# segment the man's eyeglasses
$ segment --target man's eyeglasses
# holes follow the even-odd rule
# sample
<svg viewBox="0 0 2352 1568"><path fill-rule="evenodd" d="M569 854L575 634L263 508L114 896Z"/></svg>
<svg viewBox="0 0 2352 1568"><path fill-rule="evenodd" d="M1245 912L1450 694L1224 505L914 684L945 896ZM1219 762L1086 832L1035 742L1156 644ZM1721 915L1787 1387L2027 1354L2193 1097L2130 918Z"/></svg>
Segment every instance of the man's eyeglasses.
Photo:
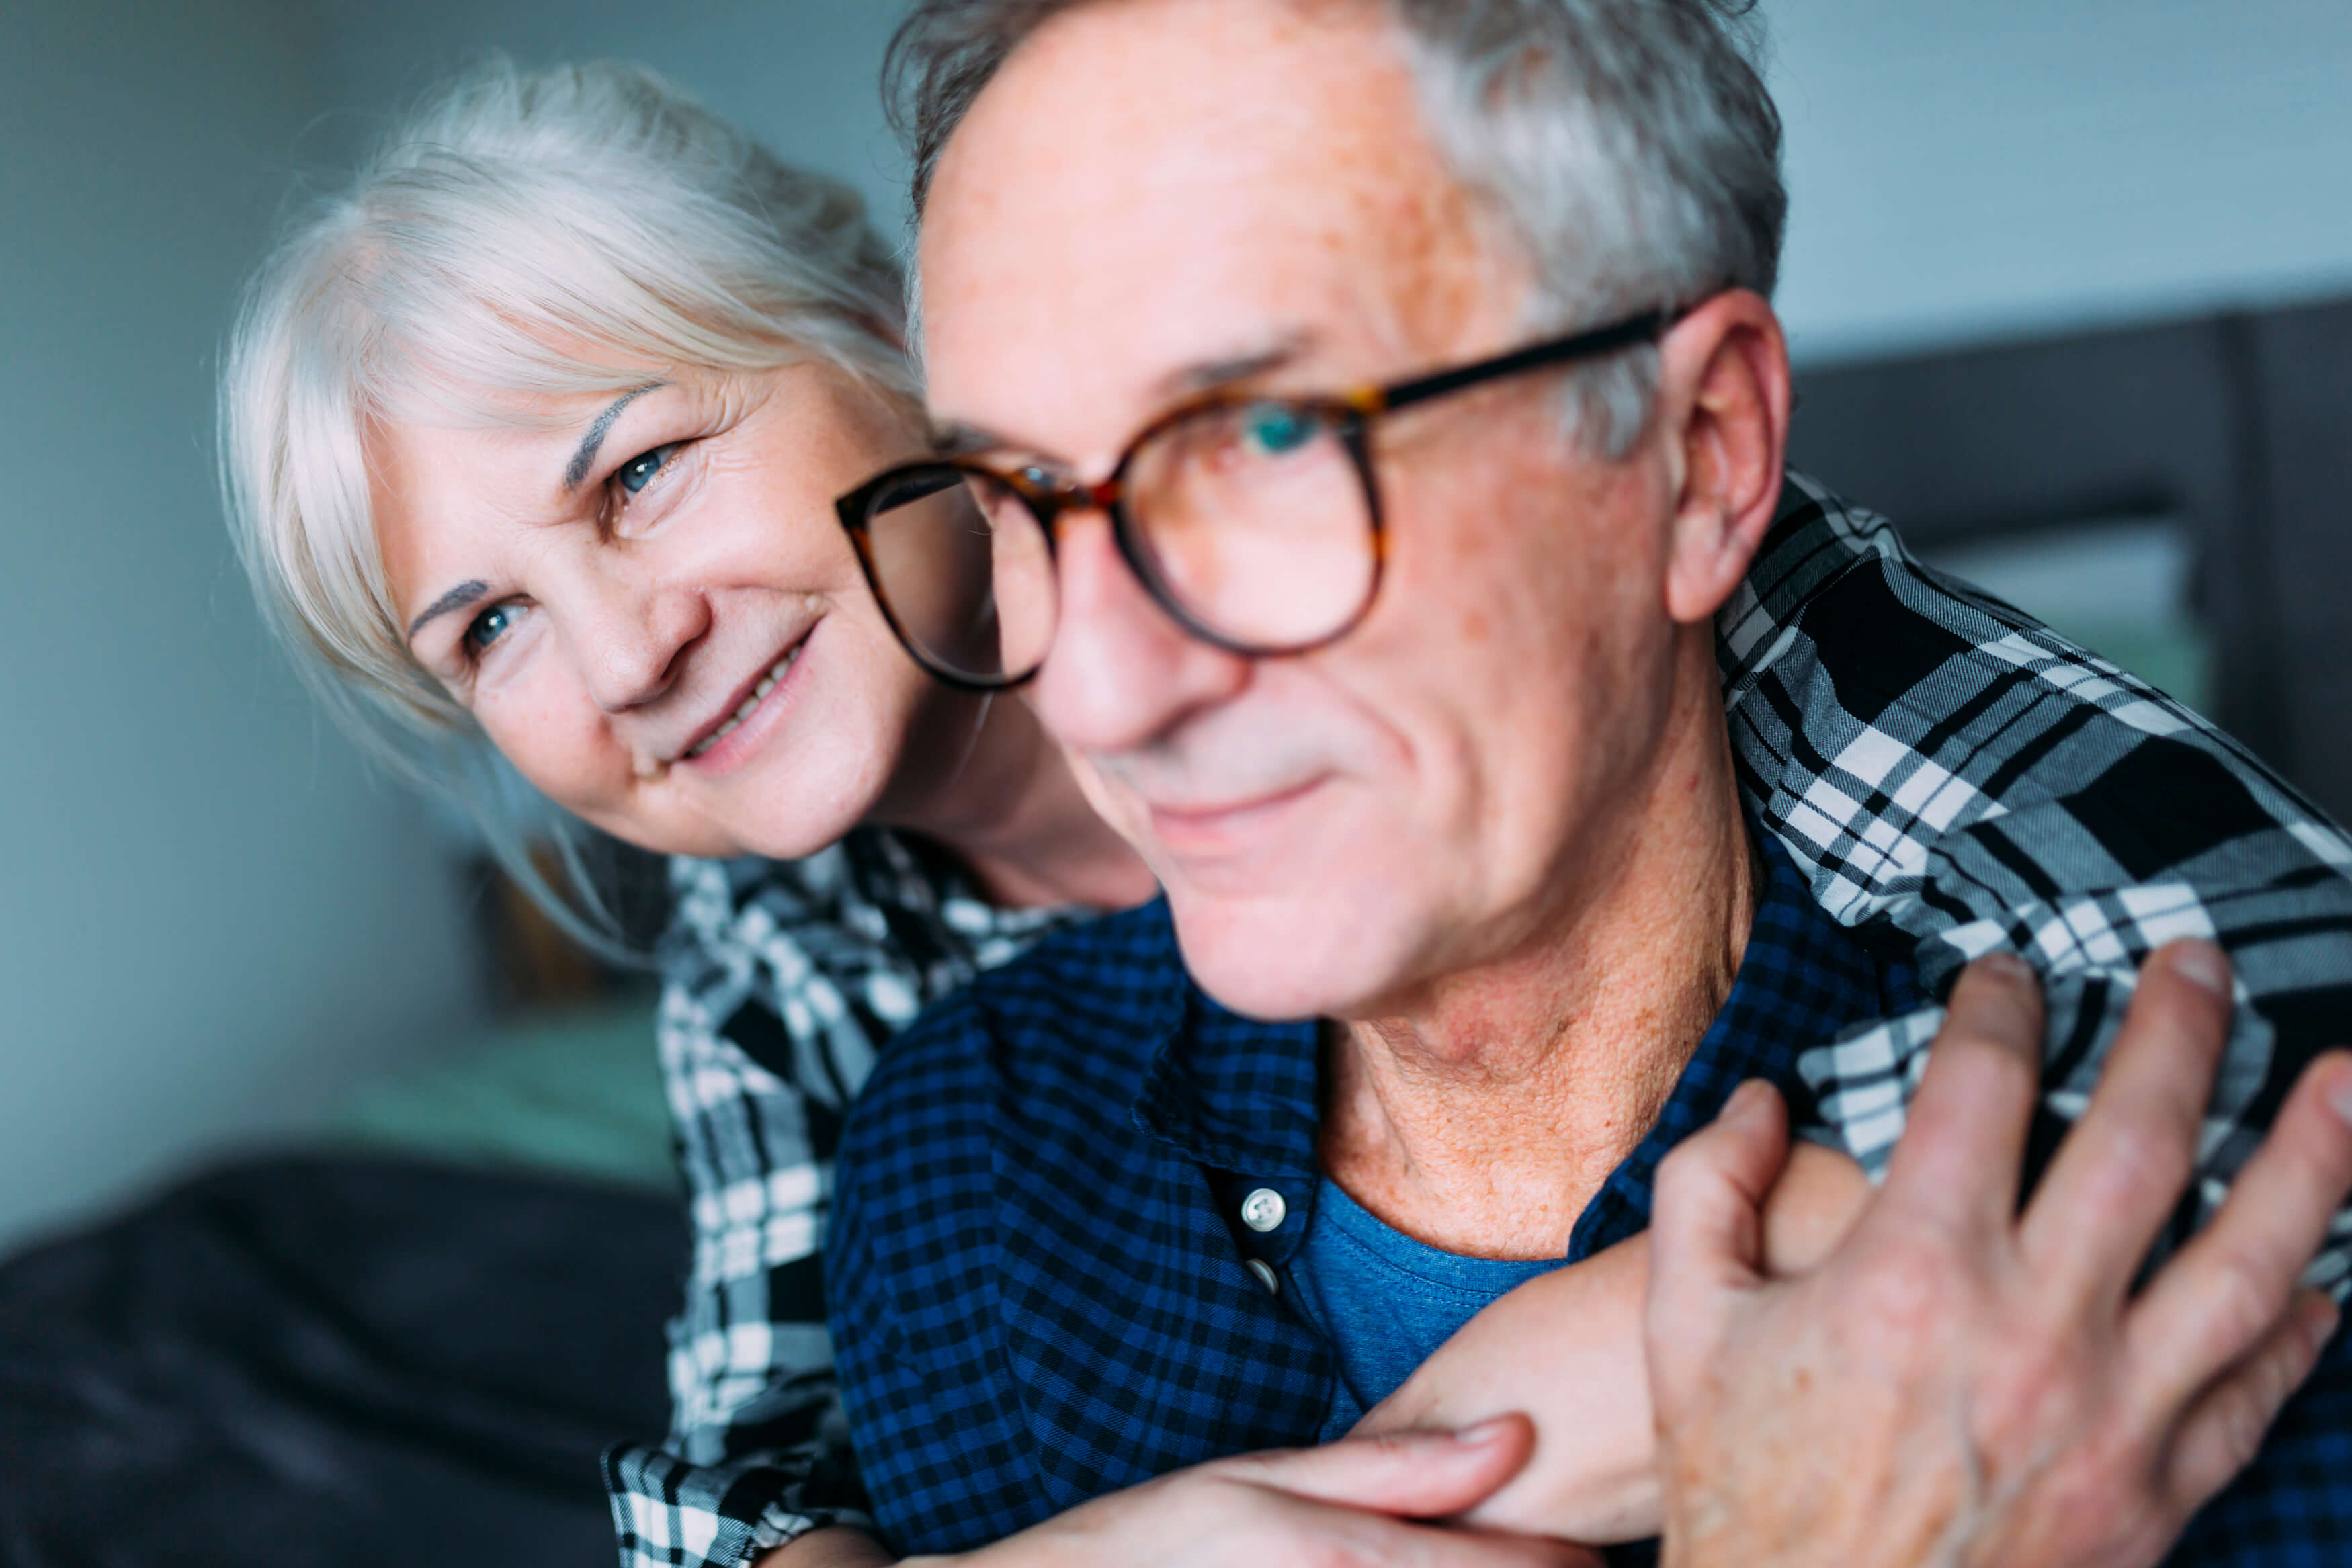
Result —
<svg viewBox="0 0 2352 1568"><path fill-rule="evenodd" d="M1448 371L1317 399L1222 392L1172 409L1139 433L1106 479L1082 484L1034 466L1006 473L975 462L945 459L910 463L883 472L835 502L868 581L898 639L928 673L958 688L991 692L1021 684L1043 665L1058 618L1055 524L1065 510L1099 508L1108 516L1118 552L1156 602L1193 636L1241 654L1275 655L1301 653L1341 637L1362 619L1376 596L1384 561L1381 512L1367 434L1378 416L1491 380L1594 357L1659 338L1675 317L1659 308Z"/></svg>

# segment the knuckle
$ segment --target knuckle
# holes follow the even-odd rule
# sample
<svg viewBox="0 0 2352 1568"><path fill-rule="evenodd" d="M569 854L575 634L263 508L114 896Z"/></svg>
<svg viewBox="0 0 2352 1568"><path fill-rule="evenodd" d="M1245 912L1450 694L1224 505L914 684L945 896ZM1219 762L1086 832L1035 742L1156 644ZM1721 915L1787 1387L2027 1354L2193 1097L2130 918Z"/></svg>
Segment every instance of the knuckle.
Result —
<svg viewBox="0 0 2352 1568"><path fill-rule="evenodd" d="M2342 1200L2347 1185L2352 1185L2352 1128L2331 1112L2320 1109L2316 1114L2283 1115L2257 1158L2267 1162L2284 1177L2283 1185L2318 1209L2332 1207Z"/></svg>
<svg viewBox="0 0 2352 1568"><path fill-rule="evenodd" d="M2053 1468L2043 1486L2043 1501L2064 1516L2080 1521L2106 1521L2112 1525L2143 1516L2152 1507L2152 1495L2143 1455L2111 1439L2086 1440L2070 1453L2066 1462Z"/></svg>
<svg viewBox="0 0 2352 1568"><path fill-rule="evenodd" d="M1654 1204L1679 1202L1706 1177L1709 1140L1717 1134L1713 1127L1703 1127L1669 1151L1658 1166L1654 1180Z"/></svg>
<svg viewBox="0 0 2352 1568"><path fill-rule="evenodd" d="M2268 1419L2279 1410L2315 1367L2322 1348L2307 1335L2291 1327L2273 1331L2272 1341L2246 1367L2251 1396Z"/></svg>
<svg viewBox="0 0 2352 1568"><path fill-rule="evenodd" d="M2258 1261L2242 1250L2223 1250L2210 1258L2203 1287L2207 1335L2215 1354L2227 1354L2254 1343L2274 1323L2285 1303L2284 1293Z"/></svg>
<svg viewBox="0 0 2352 1568"><path fill-rule="evenodd" d="M2095 1405L2095 1362L2077 1341L2046 1333L2029 1332L2006 1335L1998 1345L1998 1355L1989 1358L1975 1396L1976 1422L1987 1448L2011 1464L2027 1464L2063 1440L2086 1486L2094 1479L2109 1485L2126 1470L2112 1452L2116 1440L2100 1432Z"/></svg>
<svg viewBox="0 0 2352 1568"><path fill-rule="evenodd" d="M1361 1439L1374 1457L1382 1460L1403 1458L1429 1446L1427 1435L1407 1428L1379 1433Z"/></svg>
<svg viewBox="0 0 2352 1568"><path fill-rule="evenodd" d="M2264 1391L2247 1382L2230 1385L2218 1392L2210 1413L2213 1439L2218 1445L2227 1469L2233 1473L2254 1458L2266 1435L2274 1406Z"/></svg>
<svg viewBox="0 0 2352 1568"><path fill-rule="evenodd" d="M2193 1173L2193 1126L2143 1106L2131 1108L2095 1128L2087 1125L2082 1130L2091 1136L2096 1171L2096 1201L2119 1211L2137 1212L2171 1204Z"/></svg>
<svg viewBox="0 0 2352 1568"><path fill-rule="evenodd" d="M1913 1235L1887 1242L1869 1261L1854 1282L1853 1305L1864 1321L1880 1333L1905 1342L1932 1341L1951 1314L1964 1287L1944 1249Z"/></svg>

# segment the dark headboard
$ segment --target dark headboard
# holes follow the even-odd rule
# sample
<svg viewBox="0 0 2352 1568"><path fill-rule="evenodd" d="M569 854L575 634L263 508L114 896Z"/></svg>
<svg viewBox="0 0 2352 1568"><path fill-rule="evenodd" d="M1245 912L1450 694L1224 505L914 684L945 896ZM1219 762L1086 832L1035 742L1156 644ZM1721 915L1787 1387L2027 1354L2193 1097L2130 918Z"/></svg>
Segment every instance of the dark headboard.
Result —
<svg viewBox="0 0 2352 1568"><path fill-rule="evenodd" d="M1893 517L1911 543L1932 549L2091 519L2135 517L2179 518L2193 542L2195 608L2213 647L2212 716L2343 821L2352 821L2352 300L2039 340L1800 371L1791 460L1851 498Z"/></svg>

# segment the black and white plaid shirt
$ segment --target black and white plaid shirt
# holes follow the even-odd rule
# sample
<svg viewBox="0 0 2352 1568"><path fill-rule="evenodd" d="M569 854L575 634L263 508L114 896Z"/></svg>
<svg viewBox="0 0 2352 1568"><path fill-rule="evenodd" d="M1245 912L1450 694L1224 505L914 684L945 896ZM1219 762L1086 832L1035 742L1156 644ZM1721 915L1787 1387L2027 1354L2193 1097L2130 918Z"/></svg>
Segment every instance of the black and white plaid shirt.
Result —
<svg viewBox="0 0 2352 1568"><path fill-rule="evenodd" d="M1717 630L1725 700L1743 789L1755 817L1787 848L1822 908L1864 940L1916 964L1926 994L1940 996L1967 960L2002 948L2033 962L2049 998L2042 1146L2080 1114L2147 952L2180 936L2218 939L2236 964L2239 1007L2179 1234L2210 1216L2305 1061L2352 1033L2352 841L2225 735L2160 694L2006 606L1929 572L1906 553L1887 523L1791 475L1778 519ZM843 1113L884 1042L931 1001L1070 916L992 909L942 861L905 839L866 831L804 862L677 862L659 1043L690 1190L697 1242L685 1309L671 1329L674 1427L664 1445L616 1448L605 1464L625 1568L730 1568L818 1523L865 1521L833 1379L818 1270L832 1161ZM1801 1059L1817 1134L1878 1171L1897 1139L1940 1009L1863 1023ZM2352 1210L2308 1277L2344 1296L2352 1264Z"/></svg>

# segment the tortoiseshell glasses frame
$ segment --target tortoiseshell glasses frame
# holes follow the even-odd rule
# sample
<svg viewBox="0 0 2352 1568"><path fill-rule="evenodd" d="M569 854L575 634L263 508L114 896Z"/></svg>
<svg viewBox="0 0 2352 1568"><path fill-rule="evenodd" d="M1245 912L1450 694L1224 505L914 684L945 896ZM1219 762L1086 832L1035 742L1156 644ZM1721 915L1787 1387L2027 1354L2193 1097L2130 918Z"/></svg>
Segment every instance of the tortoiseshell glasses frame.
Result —
<svg viewBox="0 0 2352 1568"><path fill-rule="evenodd" d="M1296 654L1329 643L1360 624L1376 598L1385 562L1385 535L1369 431L1381 416L1478 384L1655 341L1684 312L1656 308L1458 367L1315 398L1223 390L1177 405L1139 430L1105 478L1088 484L1032 466L1010 471L956 457L918 461L888 468L836 500L836 512L893 633L927 673L958 689L990 692L1022 685L1042 665L1057 617L1056 525L1066 512L1099 509L1109 519L1118 552L1156 604L1190 634L1220 648L1253 657ZM1197 487L1222 486L1269 511L1253 517L1247 506L1213 505L1200 517L1186 514L1176 481ZM1300 506L1307 485L1294 480L1310 442L1329 438L1338 450L1325 453L1313 505ZM1268 559L1287 550L1299 577L1269 584L1260 559L1226 570L1242 553ZM1268 451L1233 457L1237 439ZM1171 566L1171 554L1211 552ZM1352 496L1336 476L1351 475Z"/></svg>

